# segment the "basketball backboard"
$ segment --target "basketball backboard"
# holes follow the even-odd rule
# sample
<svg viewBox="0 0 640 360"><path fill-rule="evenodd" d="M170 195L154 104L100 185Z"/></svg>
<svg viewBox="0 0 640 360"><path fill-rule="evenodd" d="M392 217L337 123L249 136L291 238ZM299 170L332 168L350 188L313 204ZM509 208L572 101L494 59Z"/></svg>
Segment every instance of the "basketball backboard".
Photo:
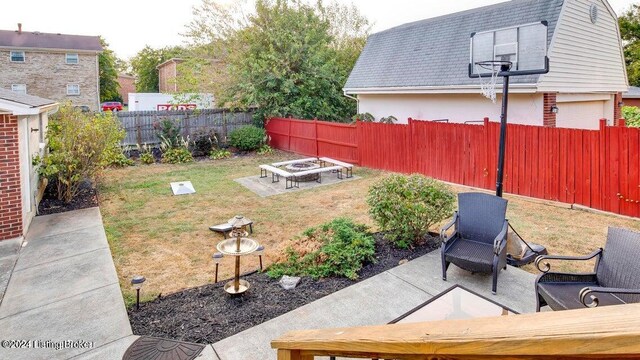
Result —
<svg viewBox="0 0 640 360"><path fill-rule="evenodd" d="M471 34L470 51L469 76L473 78L491 76L491 70L475 65L479 62L497 60L510 61L512 65L508 72L500 72L499 76L507 75L511 76L520 75L542 74L549 72L549 64L547 56L547 38L548 34L547 23L543 22L534 23L511 27L479 32Z"/></svg>

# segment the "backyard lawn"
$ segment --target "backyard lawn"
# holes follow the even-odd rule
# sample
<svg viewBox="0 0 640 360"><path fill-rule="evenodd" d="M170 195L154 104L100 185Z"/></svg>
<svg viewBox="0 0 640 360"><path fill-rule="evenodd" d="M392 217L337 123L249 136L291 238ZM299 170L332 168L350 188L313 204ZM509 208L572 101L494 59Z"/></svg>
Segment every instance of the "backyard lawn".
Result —
<svg viewBox="0 0 640 360"><path fill-rule="evenodd" d="M106 171L99 184L100 208L125 299L129 304L134 297L129 282L133 275L140 274L147 278L143 299L151 299L161 293L166 294L213 282L214 266L210 256L216 251L214 246L224 237L209 230L209 226L222 223L237 214L242 214L254 221L254 232L251 236L266 247L265 266L280 256L288 241L306 229L342 216L373 226L365 200L369 186L389 173L363 168L355 168L353 174L361 178L318 188L262 198L233 180L260 174L257 165L301 157L294 154L277 152L268 156L245 156L215 161L208 160L185 165L156 164L149 166L142 165ZM573 210L514 197L506 196L509 200L508 217L511 223L526 240L546 245L552 254L586 254L604 244L607 226L611 225L640 230L640 222L609 215L602 215ZM196 195L172 196L168 182L191 181L196 189ZM258 256L243 257L241 267L242 273L258 269ZM219 279L230 278L233 273L233 261L226 258L220 266ZM468 189L455 186L453 191L468 191ZM555 269L572 269L569 264ZM534 272L530 264L524 269Z"/></svg>

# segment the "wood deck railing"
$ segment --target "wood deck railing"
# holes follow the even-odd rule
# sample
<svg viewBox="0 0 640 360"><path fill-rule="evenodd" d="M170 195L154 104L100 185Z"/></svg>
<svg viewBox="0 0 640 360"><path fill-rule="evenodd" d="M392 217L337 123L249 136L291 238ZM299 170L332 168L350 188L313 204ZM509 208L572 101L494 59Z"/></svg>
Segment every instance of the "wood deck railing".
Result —
<svg viewBox="0 0 640 360"><path fill-rule="evenodd" d="M548 312L491 318L442 321L422 323L295 331L289 332L270 343L278 350L278 360L310 360L317 356L329 355L352 358L477 360L494 359L508 360L573 359L640 359L640 304L625 305L557 312Z"/></svg>

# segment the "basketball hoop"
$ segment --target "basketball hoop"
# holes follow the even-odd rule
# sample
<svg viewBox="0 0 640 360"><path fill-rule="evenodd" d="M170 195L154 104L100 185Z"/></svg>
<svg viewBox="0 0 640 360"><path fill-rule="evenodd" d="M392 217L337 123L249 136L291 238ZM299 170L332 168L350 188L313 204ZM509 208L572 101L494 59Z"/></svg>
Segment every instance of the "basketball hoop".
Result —
<svg viewBox="0 0 640 360"><path fill-rule="evenodd" d="M480 79L481 91L484 96L489 99L495 104L496 102L496 90L495 90L498 74L502 71L509 71L512 65L512 61L500 60L488 60L486 61L480 61L475 63L475 69L479 79ZM489 70L490 74L483 72L479 69Z"/></svg>

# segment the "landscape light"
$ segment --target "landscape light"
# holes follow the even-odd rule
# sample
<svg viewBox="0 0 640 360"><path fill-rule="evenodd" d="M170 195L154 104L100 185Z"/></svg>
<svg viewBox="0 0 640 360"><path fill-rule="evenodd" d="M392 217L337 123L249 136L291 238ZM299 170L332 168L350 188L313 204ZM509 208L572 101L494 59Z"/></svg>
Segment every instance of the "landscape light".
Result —
<svg viewBox="0 0 640 360"><path fill-rule="evenodd" d="M132 286L136 291L136 309L139 310L140 300L140 291L143 285L143 284L146 280L143 276L137 275L132 278L131 282Z"/></svg>
<svg viewBox="0 0 640 360"><path fill-rule="evenodd" d="M218 252L215 252L212 257L215 264L215 276L214 283L217 283L218 281L218 270L219 264L224 256L222 253Z"/></svg>

